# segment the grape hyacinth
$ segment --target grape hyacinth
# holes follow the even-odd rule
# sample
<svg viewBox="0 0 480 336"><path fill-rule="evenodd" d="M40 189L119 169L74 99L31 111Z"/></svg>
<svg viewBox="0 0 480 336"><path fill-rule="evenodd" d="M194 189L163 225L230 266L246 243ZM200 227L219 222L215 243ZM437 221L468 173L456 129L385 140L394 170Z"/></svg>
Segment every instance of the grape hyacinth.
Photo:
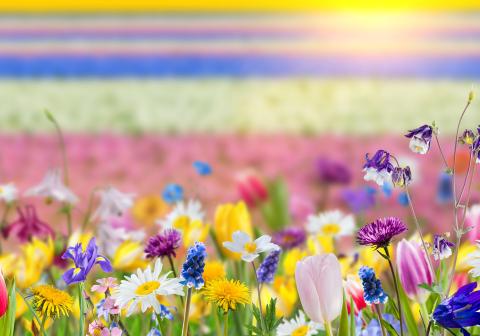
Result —
<svg viewBox="0 0 480 336"><path fill-rule="evenodd" d="M205 260L207 256L206 249L204 244L196 241L195 245L189 248L187 254L186 260L182 267L181 275L184 279L181 283L189 287L189 288L194 287L195 289L199 289L203 287L204 283L203 275L205 263Z"/></svg>
<svg viewBox="0 0 480 336"><path fill-rule="evenodd" d="M268 255L262 262L257 270L257 277L259 283L272 283L273 279L278 267L280 251L279 250L275 250Z"/></svg>
<svg viewBox="0 0 480 336"><path fill-rule="evenodd" d="M362 266L359 271L359 276L361 280L364 291L364 299L367 304L373 304L386 303L388 297L385 293L382 287L380 280L376 278L375 271L371 268L366 266Z"/></svg>
<svg viewBox="0 0 480 336"><path fill-rule="evenodd" d="M181 236L180 232L174 229L167 229L161 233L154 236L150 238L145 249L146 257L152 259L158 257L176 257L176 250L180 247L181 243Z"/></svg>

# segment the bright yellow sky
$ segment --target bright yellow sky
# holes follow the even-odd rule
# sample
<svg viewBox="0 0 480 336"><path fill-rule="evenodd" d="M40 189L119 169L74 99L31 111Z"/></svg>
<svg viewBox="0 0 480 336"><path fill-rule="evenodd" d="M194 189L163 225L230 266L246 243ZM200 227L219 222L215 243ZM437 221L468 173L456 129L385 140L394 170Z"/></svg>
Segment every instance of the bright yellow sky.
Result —
<svg viewBox="0 0 480 336"><path fill-rule="evenodd" d="M325 10L442 10L469 10L480 9L480 0L459 0L455 1L415 0L392 1L388 0L363 0L358 1L350 0L256 0L252 1L232 0L212 0L208 1L194 0L75 0L60 1L56 0L0 0L0 11L18 11L22 12L49 11L168 11L172 10L179 11L260 11L302 11Z"/></svg>

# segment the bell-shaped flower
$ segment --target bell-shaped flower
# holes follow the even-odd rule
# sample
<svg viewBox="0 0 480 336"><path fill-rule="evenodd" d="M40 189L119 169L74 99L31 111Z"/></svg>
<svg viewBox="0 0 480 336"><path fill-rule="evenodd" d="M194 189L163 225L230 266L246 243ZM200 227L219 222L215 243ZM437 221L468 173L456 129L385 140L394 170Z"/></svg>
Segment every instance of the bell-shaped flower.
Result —
<svg viewBox="0 0 480 336"><path fill-rule="evenodd" d="M63 183L60 170L58 169L53 169L48 171L42 181L37 185L29 189L25 192L25 196L39 196L44 197L49 201L56 201L70 204L74 204L78 201L78 197Z"/></svg>

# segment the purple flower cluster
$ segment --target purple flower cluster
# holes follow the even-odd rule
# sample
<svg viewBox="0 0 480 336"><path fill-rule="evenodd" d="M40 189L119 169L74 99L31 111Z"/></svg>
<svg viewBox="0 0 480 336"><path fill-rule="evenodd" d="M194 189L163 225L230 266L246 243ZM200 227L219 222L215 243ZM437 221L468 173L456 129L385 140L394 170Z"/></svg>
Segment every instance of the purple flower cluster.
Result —
<svg viewBox="0 0 480 336"><path fill-rule="evenodd" d="M263 261L260 265L257 271L257 277L259 283L272 283L273 279L278 267L280 251L277 250L270 253Z"/></svg>
<svg viewBox="0 0 480 336"><path fill-rule="evenodd" d="M297 247L301 245L305 242L306 238L306 233L303 228L295 227L289 227L274 234L273 238L273 242L278 245L282 247L282 249L286 250L291 249Z"/></svg>
<svg viewBox="0 0 480 336"><path fill-rule="evenodd" d="M318 178L321 184L349 184L352 179L352 175L348 167L343 163L323 157L317 160L316 165L316 169Z"/></svg>
<svg viewBox="0 0 480 336"><path fill-rule="evenodd" d="M358 244L362 245L371 246L375 247L376 249L386 247L390 244L391 239L395 236L402 233L408 229L404 224L399 218L393 217L387 217L385 218L380 218L371 223L364 226L358 231L357 236L357 240Z"/></svg>
<svg viewBox="0 0 480 336"><path fill-rule="evenodd" d="M174 229L167 229L167 230L150 238L144 251L147 258L166 257L176 257L176 250L180 247L181 243L181 233Z"/></svg>

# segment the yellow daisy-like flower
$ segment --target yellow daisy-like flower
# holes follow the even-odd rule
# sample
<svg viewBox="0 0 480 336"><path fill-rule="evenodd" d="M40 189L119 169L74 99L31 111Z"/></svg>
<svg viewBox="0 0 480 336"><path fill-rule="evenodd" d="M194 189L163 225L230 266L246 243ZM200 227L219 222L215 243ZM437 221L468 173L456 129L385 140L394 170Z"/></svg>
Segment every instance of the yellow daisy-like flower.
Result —
<svg viewBox="0 0 480 336"><path fill-rule="evenodd" d="M160 196L156 195L147 195L136 200L132 208L132 214L135 219L141 223L145 225L154 225L155 221L164 216L165 216L169 209L168 205Z"/></svg>
<svg viewBox="0 0 480 336"><path fill-rule="evenodd" d="M33 296L32 305L35 310L39 313L53 319L63 316L68 316L72 310L73 300L71 296L67 293L49 285L40 285L33 288L32 289Z"/></svg>
<svg viewBox="0 0 480 336"><path fill-rule="evenodd" d="M225 269L225 267L223 263L219 261L207 261L205 264L203 276L205 282L209 282L209 281L221 278L225 278L226 274Z"/></svg>
<svg viewBox="0 0 480 336"><path fill-rule="evenodd" d="M236 310L236 306L239 304L246 304L250 303L250 293L248 287L243 283L237 280L229 280L224 278L222 279L217 279L207 282L205 287L203 293L207 300L219 306L225 313L231 310Z"/></svg>

